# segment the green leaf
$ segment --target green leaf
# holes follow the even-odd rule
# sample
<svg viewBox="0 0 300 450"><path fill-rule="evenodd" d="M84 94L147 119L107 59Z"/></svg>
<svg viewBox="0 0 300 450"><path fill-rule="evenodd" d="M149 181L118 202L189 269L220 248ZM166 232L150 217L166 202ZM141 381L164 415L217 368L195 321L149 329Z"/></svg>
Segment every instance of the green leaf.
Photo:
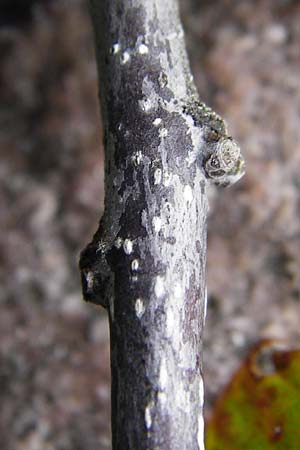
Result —
<svg viewBox="0 0 300 450"><path fill-rule="evenodd" d="M230 383L216 403L211 420L207 423L206 432L206 450L300 450L300 351L287 349L277 343L270 341L264 341L256 347L233 377Z"/></svg>

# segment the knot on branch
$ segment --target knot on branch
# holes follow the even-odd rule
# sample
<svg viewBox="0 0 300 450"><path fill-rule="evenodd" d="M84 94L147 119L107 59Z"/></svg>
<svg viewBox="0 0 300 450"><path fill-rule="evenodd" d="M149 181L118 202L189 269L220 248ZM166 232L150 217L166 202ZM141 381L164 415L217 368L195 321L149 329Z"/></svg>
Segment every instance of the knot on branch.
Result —
<svg viewBox="0 0 300 450"><path fill-rule="evenodd" d="M227 187L237 182L245 173L245 162L239 146L228 133L226 124L224 120L208 106L198 100L194 100L193 102L184 108L184 112L192 116L195 126L201 127L203 132L203 139L201 149L201 162L206 178L218 186Z"/></svg>
<svg viewBox="0 0 300 450"><path fill-rule="evenodd" d="M240 179L245 174L245 163L241 153L240 147L238 145L231 137L224 137L218 141L212 154L204 161L204 168L206 176L214 182L214 184L224 187L232 185Z"/></svg>
<svg viewBox="0 0 300 450"><path fill-rule="evenodd" d="M100 230L95 235L92 241L82 252L80 256L79 266L81 274L82 293L85 301L91 302L104 307L107 308L109 304L110 293L112 285L112 277L113 275L109 267L107 260L107 256L110 246L99 238Z"/></svg>
<svg viewBox="0 0 300 450"><path fill-rule="evenodd" d="M127 257L130 264L131 281L137 281L137 272L140 272L139 262L134 254L133 247L133 240L127 238L123 238L112 232L112 227L105 228L104 224L106 220L104 215L100 223L98 231L94 235L92 240L82 252L80 256L79 266L81 274L82 293L85 301L100 305L108 309L111 307L111 302L114 296L114 275L116 268L125 267L124 263Z"/></svg>

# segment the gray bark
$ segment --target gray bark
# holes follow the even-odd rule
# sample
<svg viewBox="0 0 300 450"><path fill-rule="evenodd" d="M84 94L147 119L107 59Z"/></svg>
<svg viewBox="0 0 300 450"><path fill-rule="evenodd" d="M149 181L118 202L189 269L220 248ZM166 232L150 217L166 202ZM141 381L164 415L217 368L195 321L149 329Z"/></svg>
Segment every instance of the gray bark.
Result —
<svg viewBox="0 0 300 450"><path fill-rule="evenodd" d="M229 184L242 173L243 163L238 150L230 148L233 139L228 137L223 120L198 100L187 58L176 0L91 0L91 7L96 43L96 51L100 82L100 95L105 134L105 211L96 234L80 257L84 298L107 308L110 322L112 386L112 437L114 450L138 449L189 450L203 449L203 389L201 353L206 297L205 290L206 230L207 203L206 188L207 180L211 179L223 185Z"/></svg>

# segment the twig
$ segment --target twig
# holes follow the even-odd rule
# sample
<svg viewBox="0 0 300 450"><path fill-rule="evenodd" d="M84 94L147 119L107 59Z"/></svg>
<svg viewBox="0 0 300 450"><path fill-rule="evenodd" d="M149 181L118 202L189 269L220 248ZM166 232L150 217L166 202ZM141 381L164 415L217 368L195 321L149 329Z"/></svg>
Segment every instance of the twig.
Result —
<svg viewBox="0 0 300 450"><path fill-rule="evenodd" d="M100 81L100 95L105 134L105 211L98 230L91 242L82 254L80 264L85 299L102 305L108 310L110 322L112 383L112 437L114 450L204 450L203 391L201 352L206 303L205 280L207 199L206 184L209 179L221 185L231 184L243 175L243 162L238 145L228 136L223 120L199 101L188 63L176 0L91 0L91 9L95 33L97 59Z"/></svg>

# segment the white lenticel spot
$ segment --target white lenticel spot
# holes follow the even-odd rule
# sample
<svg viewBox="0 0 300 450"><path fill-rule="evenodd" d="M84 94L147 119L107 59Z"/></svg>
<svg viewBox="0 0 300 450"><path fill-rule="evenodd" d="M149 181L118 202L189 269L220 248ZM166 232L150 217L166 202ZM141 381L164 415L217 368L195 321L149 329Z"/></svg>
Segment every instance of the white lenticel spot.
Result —
<svg viewBox="0 0 300 450"><path fill-rule="evenodd" d="M138 259L134 259L131 263L131 267L132 271L137 271L139 267L139 263Z"/></svg>
<svg viewBox="0 0 300 450"><path fill-rule="evenodd" d="M168 134L168 130L165 128L161 128L159 131L159 136L162 138L167 136Z"/></svg>
<svg viewBox="0 0 300 450"><path fill-rule="evenodd" d="M112 45L111 52L112 54L116 54L120 51L120 47L121 48L119 43L115 43Z"/></svg>
<svg viewBox="0 0 300 450"><path fill-rule="evenodd" d="M160 217L155 216L154 218L153 216L152 222L153 228L156 233L158 233L161 229L162 225L162 221Z"/></svg>
<svg viewBox="0 0 300 450"><path fill-rule="evenodd" d="M193 194L192 189L190 185L186 185L184 188L184 197L187 202L191 202L193 199Z"/></svg>
<svg viewBox="0 0 300 450"><path fill-rule="evenodd" d="M132 160L135 165L139 165L141 163L143 156L141 151L137 151L137 153L136 151L132 157Z"/></svg>
<svg viewBox="0 0 300 450"><path fill-rule="evenodd" d="M145 307L142 299L141 298L137 298L135 302L135 309L137 317L140 319L143 315L145 311Z"/></svg>
<svg viewBox="0 0 300 450"><path fill-rule="evenodd" d="M148 430L150 429L152 425L152 421L151 414L152 403L151 403L146 407L145 412L145 423L146 427Z"/></svg>
<svg viewBox="0 0 300 450"><path fill-rule="evenodd" d="M129 239L125 239L124 244L123 242L123 246L124 252L128 255L130 255L132 253L133 249L133 244L131 240Z"/></svg>
<svg viewBox="0 0 300 450"><path fill-rule="evenodd" d="M161 118L157 118L153 121L153 125L157 127L158 126L161 124L162 120Z"/></svg>
<svg viewBox="0 0 300 450"><path fill-rule="evenodd" d="M142 44L141 43L138 47L138 52L142 55L148 54L149 50L147 46L148 45Z"/></svg>
<svg viewBox="0 0 300 450"><path fill-rule="evenodd" d="M130 55L128 51L124 51L121 57L121 64L125 65L128 61L129 63L130 57Z"/></svg>
<svg viewBox="0 0 300 450"><path fill-rule="evenodd" d="M161 183L162 175L162 170L159 168L157 168L154 173L154 184L157 185Z"/></svg>
<svg viewBox="0 0 300 450"><path fill-rule="evenodd" d="M156 216L154 218L153 216L152 222L153 228L155 232L155 233L159 233L161 229L162 221L161 223L161 218Z"/></svg>

